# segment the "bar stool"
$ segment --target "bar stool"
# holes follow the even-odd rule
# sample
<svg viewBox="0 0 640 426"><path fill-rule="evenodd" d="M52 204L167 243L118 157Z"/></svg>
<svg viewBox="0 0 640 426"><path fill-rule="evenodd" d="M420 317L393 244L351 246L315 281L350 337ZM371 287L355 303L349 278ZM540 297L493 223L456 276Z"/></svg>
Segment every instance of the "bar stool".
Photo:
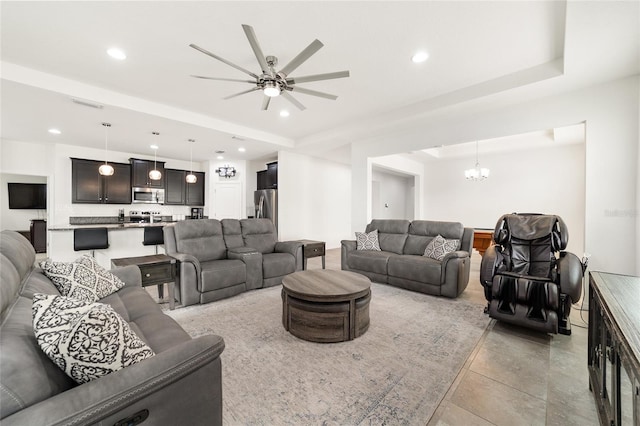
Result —
<svg viewBox="0 0 640 426"><path fill-rule="evenodd" d="M95 250L100 249L105 249L109 248L108 235L108 231L106 227L100 228L78 228L74 229L74 251L91 250L92 257L95 257Z"/></svg>
<svg viewBox="0 0 640 426"><path fill-rule="evenodd" d="M151 245L155 245L155 254L158 255L158 245L164 244L163 226L148 226L144 228L143 241L143 245L147 246ZM158 295L159 299L164 299L164 284L160 284L157 286L158 290Z"/></svg>

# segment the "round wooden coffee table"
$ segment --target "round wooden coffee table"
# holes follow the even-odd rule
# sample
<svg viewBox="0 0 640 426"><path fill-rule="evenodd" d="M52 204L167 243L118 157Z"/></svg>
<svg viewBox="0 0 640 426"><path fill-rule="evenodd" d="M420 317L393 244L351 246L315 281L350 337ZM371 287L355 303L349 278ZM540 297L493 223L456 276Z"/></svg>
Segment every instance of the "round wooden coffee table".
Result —
<svg viewBox="0 0 640 426"><path fill-rule="evenodd" d="M283 302L283 324L285 329L295 336L308 341L327 343L351 340L364 334L369 326L369 303L371 299L370 280L363 275L347 271L329 270L308 270L287 275L283 280L282 298Z"/></svg>

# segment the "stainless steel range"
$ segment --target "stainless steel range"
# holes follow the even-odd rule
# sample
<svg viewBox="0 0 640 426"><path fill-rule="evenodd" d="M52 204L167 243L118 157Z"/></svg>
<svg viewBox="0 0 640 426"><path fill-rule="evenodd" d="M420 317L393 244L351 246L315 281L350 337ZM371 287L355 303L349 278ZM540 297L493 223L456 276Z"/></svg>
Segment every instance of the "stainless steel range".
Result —
<svg viewBox="0 0 640 426"><path fill-rule="evenodd" d="M129 216L130 222L137 223L148 223L159 222L162 220L160 211L130 211Z"/></svg>

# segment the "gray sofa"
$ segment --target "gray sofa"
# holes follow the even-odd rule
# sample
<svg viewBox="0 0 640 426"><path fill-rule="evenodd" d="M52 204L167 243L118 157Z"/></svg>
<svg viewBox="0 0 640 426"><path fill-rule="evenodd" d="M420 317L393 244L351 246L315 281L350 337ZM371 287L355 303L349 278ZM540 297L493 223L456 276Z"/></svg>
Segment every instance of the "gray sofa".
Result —
<svg viewBox="0 0 640 426"><path fill-rule="evenodd" d="M281 284L283 276L302 269L302 244L298 241L278 242L275 226L269 219L198 219L177 222L174 226L164 226L164 241L166 253L177 259L179 269L176 285L176 297L183 306L214 301L233 296L248 290Z"/></svg>
<svg viewBox="0 0 640 426"><path fill-rule="evenodd" d="M473 229L463 227L462 223L419 220L373 220L367 226L365 232L369 233L377 229L379 234L379 243L381 251L356 250L356 240L343 240L341 244L341 269L360 273L379 283L385 283L418 292L455 298L461 294L468 285L470 269L470 259L473 241ZM456 251L446 254L441 261L424 256L425 249L431 240L439 234L446 239L460 239L460 248Z"/></svg>
<svg viewBox="0 0 640 426"><path fill-rule="evenodd" d="M30 243L21 235L12 231L3 231L0 235L0 390L1 394L0 417L2 425L77 425L98 424L111 425L148 410L148 417L145 424L222 424L221 354L224 348L224 341L220 336L210 335L193 339L171 318L163 314L158 306L140 284L140 272L137 266L130 266L111 271L126 283L125 287L99 301L109 305L128 322L131 328L156 354L150 358L79 386L45 355L36 341L32 325L32 298L34 293L60 294L51 282L35 264L35 252Z"/></svg>

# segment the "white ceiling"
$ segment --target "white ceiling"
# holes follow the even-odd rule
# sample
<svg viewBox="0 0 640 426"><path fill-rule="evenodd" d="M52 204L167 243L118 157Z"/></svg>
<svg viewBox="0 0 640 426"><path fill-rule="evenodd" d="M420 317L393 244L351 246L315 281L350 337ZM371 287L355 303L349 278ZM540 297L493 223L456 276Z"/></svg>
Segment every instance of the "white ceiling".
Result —
<svg viewBox="0 0 640 426"><path fill-rule="evenodd" d="M101 148L104 142L103 121L112 122L108 145L114 150L150 155L151 131L160 131L158 157L188 160L187 138L195 138L194 160L215 159L214 150L226 150L227 159L260 159L282 149L312 150L315 154L344 159L348 149L343 145L379 128L425 111L494 95L540 96L639 73L640 67L639 2L508 1L413 1L337 2L296 1L276 2L209 1L79 2L1 2L2 139L22 141L45 141ZM240 24L252 25L265 55L276 55L283 66L317 37L325 46L290 75L294 76L348 70L352 77L302 84L301 86L338 95L336 102L301 94L293 95L308 108L302 113L281 97L273 99L268 111L261 111L262 93L255 92L225 101L221 98L252 87L248 84L194 79L189 74L245 79L247 75L188 47L191 42L256 73L259 67ZM106 50L115 45L127 52L127 60L118 62L106 55ZM416 65L409 59L417 49L428 50L429 61ZM72 96L105 105L100 110L71 103ZM544 79L550 83L528 92L516 89ZM53 126L64 133L57 136L46 133ZM281 108L292 113L286 119L279 116ZM236 152L239 145L248 149L244 154Z"/></svg>

